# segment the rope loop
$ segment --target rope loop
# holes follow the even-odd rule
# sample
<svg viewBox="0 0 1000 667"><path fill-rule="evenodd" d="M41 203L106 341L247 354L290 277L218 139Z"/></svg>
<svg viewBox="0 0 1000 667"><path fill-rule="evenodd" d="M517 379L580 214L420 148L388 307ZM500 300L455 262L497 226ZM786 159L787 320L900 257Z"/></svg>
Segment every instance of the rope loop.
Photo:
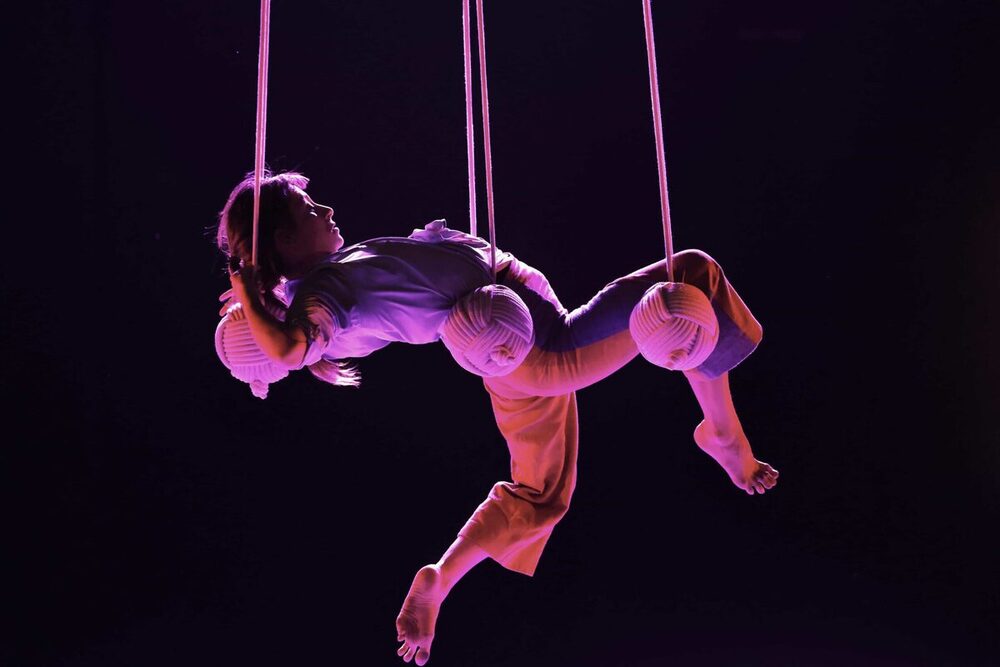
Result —
<svg viewBox="0 0 1000 667"><path fill-rule="evenodd" d="M661 215L663 226L665 253L667 262L669 283L674 281L674 276L672 263L673 249L664 144L656 58L651 8L651 0L643 0L643 10L645 30L650 93L656 148L661 209Z"/></svg>
<svg viewBox="0 0 1000 667"><path fill-rule="evenodd" d="M256 267L258 255L258 238L261 180L264 172L266 141L266 129L268 73L270 17L270 0L261 0L261 8L258 65L258 86L257 97L254 184L253 222L251 262Z"/></svg>
<svg viewBox="0 0 1000 667"><path fill-rule="evenodd" d="M489 101L484 20L483 0L476 0L477 14L477 29L481 103L488 217L491 273L492 281L496 284L496 244L491 141L489 114ZM472 235L477 235L476 208L476 183L474 163L474 139L471 61L471 41L470 0L463 0L463 38L465 62L465 80L467 136L468 181L470 208L470 228Z"/></svg>

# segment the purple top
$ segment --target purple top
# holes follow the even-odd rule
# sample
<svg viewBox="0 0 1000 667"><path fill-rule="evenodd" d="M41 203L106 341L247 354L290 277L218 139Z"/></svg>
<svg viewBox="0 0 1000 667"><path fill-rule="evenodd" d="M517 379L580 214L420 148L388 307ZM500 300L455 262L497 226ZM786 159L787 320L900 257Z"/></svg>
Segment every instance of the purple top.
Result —
<svg viewBox="0 0 1000 667"><path fill-rule="evenodd" d="M319 263L304 277L285 283L286 296L290 303L286 320L305 330L308 346L302 365L315 364L320 358L337 359L363 357L393 342L420 344L434 342L440 339L438 331L459 298L490 282L489 244L482 239L449 229L443 220L436 220L407 237L380 237L344 248ZM512 260L511 255L497 251L498 270Z"/></svg>

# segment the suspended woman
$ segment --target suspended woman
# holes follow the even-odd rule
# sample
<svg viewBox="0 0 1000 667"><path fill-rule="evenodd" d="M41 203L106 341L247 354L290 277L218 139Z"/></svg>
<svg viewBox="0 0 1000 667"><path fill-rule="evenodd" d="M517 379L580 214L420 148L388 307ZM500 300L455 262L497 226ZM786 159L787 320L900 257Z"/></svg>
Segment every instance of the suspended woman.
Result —
<svg viewBox="0 0 1000 667"><path fill-rule="evenodd" d="M316 203L307 192L308 179L298 173L266 174L261 181L257 264L252 264L253 179L249 177L234 188L220 216L217 244L230 261L232 291L223 309L231 321L246 321L254 342L272 365L283 370L308 369L321 380L340 386L357 386L361 379L349 362L394 342L435 343L451 327L454 340L466 326L453 315L467 296L492 282L489 242L451 229L438 220L406 237L381 237L346 247L332 208ZM584 305L570 312L563 307L544 275L507 252L496 251L496 283L512 290L528 309L533 329L522 352L505 358L493 352L476 362L455 348L470 342L449 345L463 366L478 372L486 363L508 367L482 371L497 422L511 455L511 481L497 482L438 562L419 568L396 620L400 656L421 666L429 660L439 608L453 586L473 567L488 557L510 570L532 576L552 530L566 512L575 486L578 437L576 391L605 378L638 355L636 311L648 289L669 279L665 259L612 281ZM673 254L674 280L697 297L674 303L667 319L698 321L697 329L713 329L713 336L675 336L658 364L683 372L705 416L692 433L695 443L722 467L736 486L752 496L775 486L779 473L755 458L732 401L727 373L753 351L763 335L760 326L713 258L698 250Z"/></svg>

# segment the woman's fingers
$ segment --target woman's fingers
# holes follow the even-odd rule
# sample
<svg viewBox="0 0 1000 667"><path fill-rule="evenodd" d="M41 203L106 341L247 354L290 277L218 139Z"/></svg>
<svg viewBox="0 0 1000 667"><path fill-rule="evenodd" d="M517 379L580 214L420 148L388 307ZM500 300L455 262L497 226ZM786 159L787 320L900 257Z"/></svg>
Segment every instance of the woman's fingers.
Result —
<svg viewBox="0 0 1000 667"><path fill-rule="evenodd" d="M222 306L219 312L220 316L228 316L234 320L243 319L245 316L241 302L231 300Z"/></svg>
<svg viewBox="0 0 1000 667"><path fill-rule="evenodd" d="M235 296L240 297L243 291L249 291L258 286L258 280L254 266L248 264L243 266L239 271L234 272L230 271L230 279Z"/></svg>
<svg viewBox="0 0 1000 667"><path fill-rule="evenodd" d="M251 264L245 264L234 270L230 266L230 277L235 276L243 278L246 282L251 282L255 273L255 266Z"/></svg>
<svg viewBox="0 0 1000 667"><path fill-rule="evenodd" d="M238 303L233 295L230 295L227 301L223 303L219 311L219 316L224 316L231 310L234 305Z"/></svg>
<svg viewBox="0 0 1000 667"><path fill-rule="evenodd" d="M245 319L246 316L241 303L234 303L227 311L227 313L232 320L237 321Z"/></svg>
<svg viewBox="0 0 1000 667"><path fill-rule="evenodd" d="M259 289L255 268L252 264L246 263L241 264L238 258L232 257L229 263L229 275L232 288L221 294L219 298L224 303L219 312L220 316L228 314L235 303L249 303L251 298L260 298ZM233 314L233 320L239 317ZM246 313L240 313L244 318Z"/></svg>
<svg viewBox="0 0 1000 667"><path fill-rule="evenodd" d="M218 314L222 316L226 315L228 311L233 304L234 292L231 287L219 295L219 301L223 302Z"/></svg>
<svg viewBox="0 0 1000 667"><path fill-rule="evenodd" d="M245 301L252 292L249 286L253 284L253 273L245 268L240 272L230 274L230 279L232 287L233 297L240 301Z"/></svg>

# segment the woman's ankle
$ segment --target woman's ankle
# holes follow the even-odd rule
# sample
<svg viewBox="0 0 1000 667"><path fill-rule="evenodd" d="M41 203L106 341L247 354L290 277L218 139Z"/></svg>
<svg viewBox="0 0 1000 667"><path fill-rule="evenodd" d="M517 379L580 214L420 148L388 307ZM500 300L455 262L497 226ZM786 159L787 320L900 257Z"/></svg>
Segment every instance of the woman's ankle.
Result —
<svg viewBox="0 0 1000 667"><path fill-rule="evenodd" d="M701 432L701 436L716 442L730 442L738 438L744 437L743 428L739 421L715 422L705 419L699 424L698 428Z"/></svg>

